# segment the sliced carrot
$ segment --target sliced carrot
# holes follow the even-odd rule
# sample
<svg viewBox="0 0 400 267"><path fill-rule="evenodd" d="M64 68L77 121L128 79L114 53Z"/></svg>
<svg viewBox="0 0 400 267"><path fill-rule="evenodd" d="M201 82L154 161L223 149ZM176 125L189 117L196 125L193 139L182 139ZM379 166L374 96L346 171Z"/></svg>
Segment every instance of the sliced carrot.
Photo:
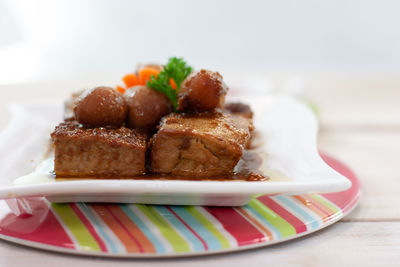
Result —
<svg viewBox="0 0 400 267"><path fill-rule="evenodd" d="M139 80L139 84L141 85L145 85L148 80L150 80L150 78L153 74L156 78L157 77L160 71L158 69L150 67L144 67L144 68L139 70L138 72Z"/></svg>
<svg viewBox="0 0 400 267"><path fill-rule="evenodd" d="M119 85L117 85L116 88L116 90L123 94L125 93L126 89L123 87Z"/></svg>
<svg viewBox="0 0 400 267"><path fill-rule="evenodd" d="M125 84L127 88L129 88L133 86L138 85L139 83L138 79L136 75L132 73L125 75L122 79Z"/></svg>
<svg viewBox="0 0 400 267"><path fill-rule="evenodd" d="M175 89L177 88L175 81L174 81L171 77L169 82L172 88Z"/></svg>

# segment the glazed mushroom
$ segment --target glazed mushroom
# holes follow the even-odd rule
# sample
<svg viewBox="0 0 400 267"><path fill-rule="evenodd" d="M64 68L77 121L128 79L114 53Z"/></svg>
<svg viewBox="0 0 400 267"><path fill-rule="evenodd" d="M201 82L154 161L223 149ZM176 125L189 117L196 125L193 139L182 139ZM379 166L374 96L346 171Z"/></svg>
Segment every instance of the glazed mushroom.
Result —
<svg viewBox="0 0 400 267"><path fill-rule="evenodd" d="M75 117L78 122L86 126L93 127L119 127L123 125L127 115L127 105L125 100L121 93L110 87L97 87L90 90L84 91L79 97L74 110Z"/></svg>
<svg viewBox="0 0 400 267"><path fill-rule="evenodd" d="M134 128L141 129L145 131L150 133L155 131L158 124L161 118L172 111L172 107L170 102L165 95L152 89L145 86L136 86L127 90L124 95L126 99L129 110L128 115L127 123L130 128Z"/></svg>
<svg viewBox="0 0 400 267"><path fill-rule="evenodd" d="M211 111L217 108L221 108L224 103L228 88L224 83L222 77L218 72L214 72L203 69L199 71L191 74L184 80L178 95L178 111L189 111L196 112Z"/></svg>

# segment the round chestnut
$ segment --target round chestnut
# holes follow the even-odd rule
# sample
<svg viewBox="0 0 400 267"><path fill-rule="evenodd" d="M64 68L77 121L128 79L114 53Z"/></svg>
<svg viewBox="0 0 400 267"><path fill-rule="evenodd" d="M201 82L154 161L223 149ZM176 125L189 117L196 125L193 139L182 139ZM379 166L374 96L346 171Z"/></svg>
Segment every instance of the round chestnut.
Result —
<svg viewBox="0 0 400 267"><path fill-rule="evenodd" d="M120 127L125 121L127 114L127 104L122 94L110 87L96 87L81 94L77 103L74 109L75 117L78 122L86 126L95 127L104 127L108 126L113 127Z"/></svg>
<svg viewBox="0 0 400 267"><path fill-rule="evenodd" d="M147 132L153 132L158 124L161 118L172 111L172 107L170 102L165 95L152 89L145 86L136 86L127 90L124 95L129 109L127 123L130 128L137 128L143 130Z"/></svg>
<svg viewBox="0 0 400 267"><path fill-rule="evenodd" d="M178 97L178 110L183 111L192 111L197 112L210 111L223 106L228 87L224 84L222 76L218 72L214 72L207 70L201 70L191 74L183 81L182 86L179 92Z"/></svg>

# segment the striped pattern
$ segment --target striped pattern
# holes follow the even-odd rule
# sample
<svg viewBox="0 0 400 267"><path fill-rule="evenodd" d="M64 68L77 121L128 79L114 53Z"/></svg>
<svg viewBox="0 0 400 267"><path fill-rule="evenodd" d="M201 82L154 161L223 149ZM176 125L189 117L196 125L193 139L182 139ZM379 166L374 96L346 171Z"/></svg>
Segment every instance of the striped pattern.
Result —
<svg viewBox="0 0 400 267"><path fill-rule="evenodd" d="M360 184L354 173L341 163L323 155L324 160L331 166L350 179L354 185L347 191L329 194L315 194L291 196L259 196L243 207L207 207L124 204L88 204L82 203L50 204L42 198L28 199L33 215L28 217L14 215L9 209L4 201L0 201L0 210L3 215L0 225L0 237L11 237L18 241L31 241L30 246L36 244L45 245L58 250L67 248L70 252L91 253L116 256L121 255L183 255L187 253L216 252L232 250L251 245L265 245L295 237L321 228L341 218L357 205L360 194Z"/></svg>
<svg viewBox="0 0 400 267"><path fill-rule="evenodd" d="M245 207L212 207L172 206L129 204L91 204L77 203L51 204L50 209L68 236L74 249L114 254L159 254L216 251L260 243L266 243L289 238L302 233L318 229L343 216L342 210L333 202L321 195L312 195L286 196L261 196L249 202Z"/></svg>

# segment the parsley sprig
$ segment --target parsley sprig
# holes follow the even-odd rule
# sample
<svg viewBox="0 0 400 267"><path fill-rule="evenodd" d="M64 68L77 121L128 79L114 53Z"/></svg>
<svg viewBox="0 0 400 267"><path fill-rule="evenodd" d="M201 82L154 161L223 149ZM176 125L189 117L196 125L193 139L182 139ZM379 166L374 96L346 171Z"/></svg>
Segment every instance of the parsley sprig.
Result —
<svg viewBox="0 0 400 267"><path fill-rule="evenodd" d="M163 66L163 70L158 74L157 78L153 75L147 83L147 86L163 93L169 98L173 105L174 111L178 110L177 109L178 101L178 94L182 83L187 76L192 72L192 68L182 58L170 57L167 64ZM172 78L176 85L176 89L173 89L169 82Z"/></svg>

